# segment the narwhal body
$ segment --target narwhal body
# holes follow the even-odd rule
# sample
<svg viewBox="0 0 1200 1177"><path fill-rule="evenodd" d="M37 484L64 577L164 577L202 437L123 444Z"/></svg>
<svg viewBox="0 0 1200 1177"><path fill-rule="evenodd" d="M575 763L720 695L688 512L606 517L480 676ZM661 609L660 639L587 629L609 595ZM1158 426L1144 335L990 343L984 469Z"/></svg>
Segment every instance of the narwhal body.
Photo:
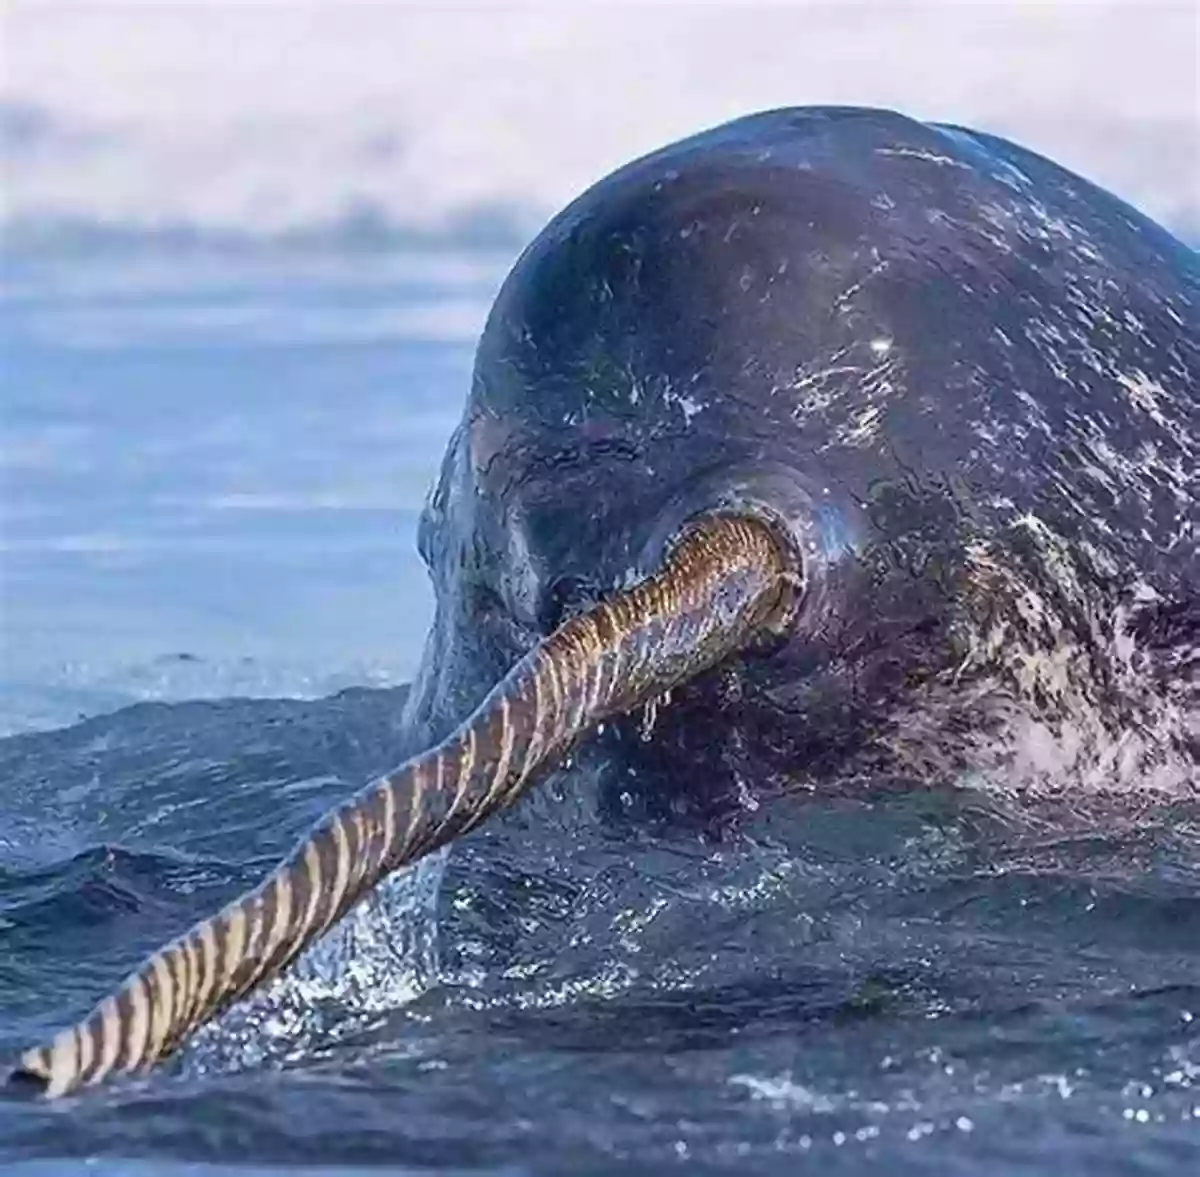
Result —
<svg viewBox="0 0 1200 1177"><path fill-rule="evenodd" d="M651 740L642 715L611 725L591 749L606 800L644 812L694 810L705 820L757 793L840 780L953 781L972 771L1004 776L1102 779L1118 756L1125 778L1180 777L1184 721L1168 722L1136 628L1194 601L1199 578L1196 543L1200 269L1195 254L1124 204L1043 158L994 138L871 110L774 111L707 132L627 166L570 205L528 249L501 290L480 343L471 394L422 524L421 543L437 589L438 613L408 709L419 744L431 744L463 719L510 664L566 614L653 569L663 540L688 516L720 504L777 517L804 554L807 599L782 644L692 681L656 712Z"/></svg>

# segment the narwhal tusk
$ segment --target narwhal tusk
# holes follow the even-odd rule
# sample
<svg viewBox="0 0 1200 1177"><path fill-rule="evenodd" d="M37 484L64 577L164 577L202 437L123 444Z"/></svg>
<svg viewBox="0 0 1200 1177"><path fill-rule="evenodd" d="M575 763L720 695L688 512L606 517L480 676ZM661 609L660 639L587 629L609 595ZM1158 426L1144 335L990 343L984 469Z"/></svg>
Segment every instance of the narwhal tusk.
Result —
<svg viewBox="0 0 1200 1177"><path fill-rule="evenodd" d="M329 814L262 883L154 954L82 1021L22 1055L13 1079L38 1084L48 1096L58 1096L116 1073L142 1070L171 1053L203 1023L281 970L328 929L385 876L468 831L510 802L600 719L631 710L714 665L781 623L791 601L794 575L780 539L758 518L713 514L689 524L657 574L566 622L513 667L471 716L440 745L409 760Z"/></svg>

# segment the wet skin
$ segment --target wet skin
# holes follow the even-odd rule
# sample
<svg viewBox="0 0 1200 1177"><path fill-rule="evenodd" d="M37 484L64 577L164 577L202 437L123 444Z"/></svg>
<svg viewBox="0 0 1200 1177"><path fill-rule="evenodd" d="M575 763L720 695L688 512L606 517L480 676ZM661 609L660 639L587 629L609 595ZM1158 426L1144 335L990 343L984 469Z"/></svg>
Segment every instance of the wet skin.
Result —
<svg viewBox="0 0 1200 1177"><path fill-rule="evenodd" d="M654 566L662 541L684 517L720 501L747 505L785 520L805 552L808 597L786 641L697 678L657 711L649 741L642 715L609 726L584 754L602 779L601 806L638 817L686 813L718 819L764 793L860 779L906 786L1011 772L1028 733L1053 741L1071 727L1077 775L1104 771L1107 744L1133 729L1138 741L1127 771L1187 773L1197 756L1187 717L1170 721L1159 668L1195 641L1200 266L1196 254L1126 204L1047 160L989 135L922 124L878 110L803 109L753 116L670 146L606 178L559 215L527 250L501 290L479 346L471 394L420 526L420 545L436 585L437 613L408 710L416 747L427 746L464 718L511 664L564 616ZM1130 670L1126 647L1138 639L1148 661Z"/></svg>

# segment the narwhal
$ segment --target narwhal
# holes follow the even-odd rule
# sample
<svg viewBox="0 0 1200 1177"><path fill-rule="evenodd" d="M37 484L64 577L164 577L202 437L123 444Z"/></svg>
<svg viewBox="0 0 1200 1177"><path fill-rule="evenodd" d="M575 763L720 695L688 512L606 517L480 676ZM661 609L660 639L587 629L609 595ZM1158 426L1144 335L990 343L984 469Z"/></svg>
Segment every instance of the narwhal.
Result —
<svg viewBox="0 0 1200 1177"><path fill-rule="evenodd" d="M1044 158L996 137L874 110L813 107L746 117L660 150L603 179L555 218L521 256L499 293L479 344L471 392L420 525L419 543L436 585L436 615L406 713L417 754L329 815L256 887L154 954L81 1022L23 1055L14 1076L55 1096L162 1060L203 1023L288 965L388 874L476 828L571 754L592 756L612 804L640 815L726 821L744 805L782 790L881 778L899 787L1043 770L1016 757L1014 731L1039 732L1057 749L1054 767L1068 789L1113 776L1159 788L1196 786L1197 456L1200 267L1196 254L1128 205Z"/></svg>

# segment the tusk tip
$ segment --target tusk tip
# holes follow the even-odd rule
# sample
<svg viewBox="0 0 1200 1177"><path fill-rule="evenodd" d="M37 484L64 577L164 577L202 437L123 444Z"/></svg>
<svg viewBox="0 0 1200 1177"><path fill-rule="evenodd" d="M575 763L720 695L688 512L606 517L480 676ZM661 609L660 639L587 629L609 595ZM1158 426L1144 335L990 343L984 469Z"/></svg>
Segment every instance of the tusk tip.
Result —
<svg viewBox="0 0 1200 1177"><path fill-rule="evenodd" d="M5 1088L14 1094L35 1096L58 1094L52 1091L52 1073L44 1052L40 1049L33 1049L25 1052L9 1071L4 1081Z"/></svg>

